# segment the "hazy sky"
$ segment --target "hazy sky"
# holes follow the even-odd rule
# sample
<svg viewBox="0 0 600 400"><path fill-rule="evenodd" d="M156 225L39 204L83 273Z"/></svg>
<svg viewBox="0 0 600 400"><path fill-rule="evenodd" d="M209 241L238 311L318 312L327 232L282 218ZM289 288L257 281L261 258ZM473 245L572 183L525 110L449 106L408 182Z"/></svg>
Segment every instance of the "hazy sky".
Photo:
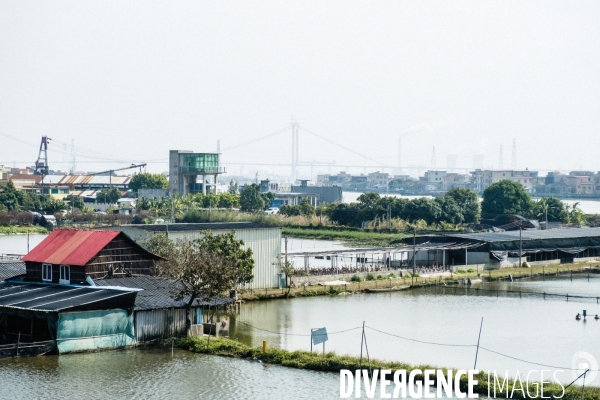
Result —
<svg viewBox="0 0 600 400"><path fill-rule="evenodd" d="M287 127L293 115L302 127L387 165L396 166L398 136L404 134L401 164L430 167L434 145L438 169L446 166L448 154L456 154L458 167L472 168L475 153L485 153L484 166L499 167L499 145L503 146L505 168L511 165L512 140L516 138L518 167L534 169L599 169L600 117L600 2L587 1L570 2L532 1L300 1L163 1L62 1L0 1L0 164L33 165L42 134L51 137L50 168L68 168L71 138L74 142L78 169L95 170L115 168L134 162L149 162L150 171L166 171L169 148L214 152L220 139L224 162L290 163L291 155L291 130L247 146L225 149ZM301 130L300 160L370 166L374 163ZM268 166L258 169L288 174L289 168ZM240 166L228 166L228 171L239 174ZM314 172L327 172L328 167L315 167ZM244 174L258 168L246 164ZM302 169L301 176L310 175L310 168ZM364 172L363 168L350 168L351 173Z"/></svg>

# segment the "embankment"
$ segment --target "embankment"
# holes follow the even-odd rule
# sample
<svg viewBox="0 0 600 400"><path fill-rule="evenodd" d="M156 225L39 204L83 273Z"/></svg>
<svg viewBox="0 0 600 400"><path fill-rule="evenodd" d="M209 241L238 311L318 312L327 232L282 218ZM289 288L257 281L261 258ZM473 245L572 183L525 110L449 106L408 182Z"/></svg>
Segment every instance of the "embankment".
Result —
<svg viewBox="0 0 600 400"><path fill-rule="evenodd" d="M265 353L261 347L253 348L234 340L222 338L211 338L208 347L206 338L192 337L177 340L176 345L180 348L193 352L222 356L236 357L294 368L326 372L338 373L344 369L354 371L360 369L387 369L392 371L405 370L407 374L416 369L423 371L427 369L441 369L447 372L448 368L440 368L427 365L421 365L415 366L400 362L387 362L373 359L369 360L363 358L362 363L359 357L345 355L338 355L332 352L323 354L304 351L290 351L279 349L267 349ZM594 400L600 399L600 387L585 387L583 394L580 386L571 386L563 393L562 385L554 384L544 384L544 395L548 398L559 397L565 400L585 399ZM474 391L483 397L488 395L488 383L487 376L483 371L477 376L478 384L474 387ZM466 391L467 387L467 379L460 379L461 390ZM511 398L529 398L516 391L512 393ZM497 391L497 397L509 397L505 392ZM505 388L512 389L513 385L512 380ZM417 379L422 381L422 375L417 375ZM529 387L534 388L533 383L529 381Z"/></svg>

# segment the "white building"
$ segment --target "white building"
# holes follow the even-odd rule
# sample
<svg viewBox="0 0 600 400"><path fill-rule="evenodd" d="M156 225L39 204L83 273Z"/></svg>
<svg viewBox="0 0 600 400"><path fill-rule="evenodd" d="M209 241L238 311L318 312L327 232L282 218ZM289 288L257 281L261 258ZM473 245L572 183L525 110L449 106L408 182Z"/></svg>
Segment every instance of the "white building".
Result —
<svg viewBox="0 0 600 400"><path fill-rule="evenodd" d="M103 227L104 230L120 230L138 243L148 239L156 234L167 234L169 238L175 241L180 240L192 240L201 238L204 231L210 231L214 235L232 232L237 240L243 240L245 248L252 249L255 264L253 282L247 285L246 288L259 289L281 287L281 272L278 263L281 252L281 228L248 222L239 222L235 223L208 223L144 224L126 225L110 227Z"/></svg>

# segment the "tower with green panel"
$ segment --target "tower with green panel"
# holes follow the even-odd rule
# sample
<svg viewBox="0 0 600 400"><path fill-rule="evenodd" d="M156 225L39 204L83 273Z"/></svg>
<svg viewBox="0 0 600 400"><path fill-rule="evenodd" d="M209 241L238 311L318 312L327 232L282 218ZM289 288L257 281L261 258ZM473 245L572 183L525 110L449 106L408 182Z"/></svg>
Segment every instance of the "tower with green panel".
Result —
<svg viewBox="0 0 600 400"><path fill-rule="evenodd" d="M171 150L169 160L169 195L177 194L181 196L197 193L207 193L216 192L216 188L218 176L226 171L220 165L220 154L216 153L193 153L192 151L180 150Z"/></svg>

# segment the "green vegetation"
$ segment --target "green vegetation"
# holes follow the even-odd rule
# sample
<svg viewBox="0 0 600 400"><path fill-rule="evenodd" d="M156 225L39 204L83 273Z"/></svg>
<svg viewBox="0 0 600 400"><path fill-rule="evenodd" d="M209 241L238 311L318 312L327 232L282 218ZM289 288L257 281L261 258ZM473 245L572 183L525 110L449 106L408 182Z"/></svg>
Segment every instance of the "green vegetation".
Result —
<svg viewBox="0 0 600 400"><path fill-rule="evenodd" d="M263 211L269 207L275 196L272 192L261 193L259 184L250 184L245 187L241 190L239 203L242 211L251 212Z"/></svg>
<svg viewBox="0 0 600 400"><path fill-rule="evenodd" d="M286 367L326 372L338 373L344 369L353 371L366 368L379 369L388 369L394 372L398 370L406 370L407 374L416 369L423 371L427 369L437 369L448 370L448 368L441 368L428 365L411 365L400 362L387 362L374 359L369 360L365 358L361 361L359 357L344 355L338 355L332 352L323 354L318 352L296 351L268 348L265 353L260 347L253 348L231 339L219 338L209 340L205 338L191 337L189 338L179 339L175 342L178 347L192 352L222 356L243 358L251 360L260 360L267 363L281 365ZM488 393L488 382L486 373L482 371L476 377L478 383L474 388L474 392L484 395ZM556 384L545 384L543 394L549 398L555 396L560 398L563 392L561 386ZM567 400L573 400L582 398L581 386L577 385L566 390L562 399ZM583 394L583 399L600 399L600 387L585 387ZM467 387L467 376L461 376L461 390L465 391ZM513 398L520 398L523 394L519 391L514 391ZM417 380L423 380L423 375L417 375ZM513 384L511 380L508 387L513 388Z"/></svg>
<svg viewBox="0 0 600 400"><path fill-rule="evenodd" d="M114 188L110 189L106 188L97 192L96 197L97 201L102 203L115 204L121 197L121 193L118 189Z"/></svg>
<svg viewBox="0 0 600 400"><path fill-rule="evenodd" d="M45 234L49 232L46 228L38 226L19 227L13 226L0 226L0 235L24 234L28 233L41 234Z"/></svg>
<svg viewBox="0 0 600 400"><path fill-rule="evenodd" d="M168 181L166 177L161 174L145 173L139 173L132 177L129 183L129 188L135 192L136 192L140 189L168 189Z"/></svg>
<svg viewBox="0 0 600 400"><path fill-rule="evenodd" d="M371 273L370 273L368 274L367 275L365 279L368 281L371 281L376 280L375 275Z"/></svg>
<svg viewBox="0 0 600 400"><path fill-rule="evenodd" d="M363 280L361 276L354 274L351 278L351 282L362 282Z"/></svg>
<svg viewBox="0 0 600 400"><path fill-rule="evenodd" d="M541 221L558 222L573 224L578 225L582 225L589 221L594 222L593 216L586 216L580 208L578 202L572 205L563 203L562 201L554 197L544 197L535 202L521 184L507 180L502 180L491 185L483 191L483 200L481 204L482 212L493 218L497 215L502 214L517 214L527 218L537 219Z"/></svg>

